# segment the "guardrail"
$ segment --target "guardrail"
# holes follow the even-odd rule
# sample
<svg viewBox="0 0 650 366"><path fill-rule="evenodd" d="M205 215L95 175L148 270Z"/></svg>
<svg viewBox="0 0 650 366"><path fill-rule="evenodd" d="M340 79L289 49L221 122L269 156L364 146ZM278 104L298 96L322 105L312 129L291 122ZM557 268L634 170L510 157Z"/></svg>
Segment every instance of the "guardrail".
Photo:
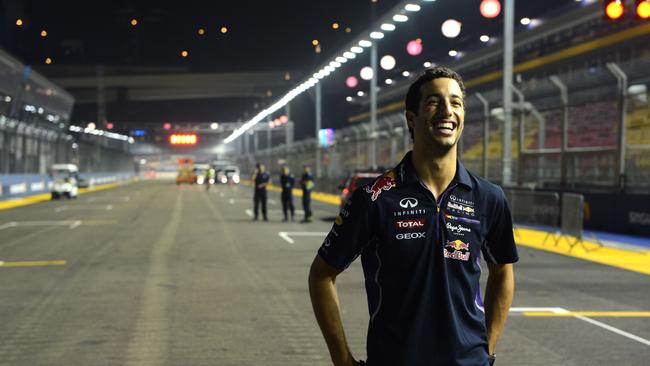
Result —
<svg viewBox="0 0 650 366"><path fill-rule="evenodd" d="M53 183L51 177L45 174L33 174L23 175L13 174L11 175L0 175L0 201L10 199L26 197L39 194L48 193L51 189ZM86 186L90 188L99 185L118 182L136 177L134 173L116 172L107 172L103 173L80 173L81 186Z"/></svg>

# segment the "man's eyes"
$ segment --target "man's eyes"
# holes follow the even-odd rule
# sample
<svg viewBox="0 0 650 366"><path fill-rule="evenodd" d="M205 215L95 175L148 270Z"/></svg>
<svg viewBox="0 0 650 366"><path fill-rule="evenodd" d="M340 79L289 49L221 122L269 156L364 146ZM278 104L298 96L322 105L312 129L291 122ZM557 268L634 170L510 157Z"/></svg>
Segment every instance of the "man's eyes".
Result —
<svg viewBox="0 0 650 366"><path fill-rule="evenodd" d="M427 105L437 105L441 102L440 101L436 99L432 99L432 100L427 101ZM455 100L451 102L452 105L456 107L462 107L463 105L461 101Z"/></svg>

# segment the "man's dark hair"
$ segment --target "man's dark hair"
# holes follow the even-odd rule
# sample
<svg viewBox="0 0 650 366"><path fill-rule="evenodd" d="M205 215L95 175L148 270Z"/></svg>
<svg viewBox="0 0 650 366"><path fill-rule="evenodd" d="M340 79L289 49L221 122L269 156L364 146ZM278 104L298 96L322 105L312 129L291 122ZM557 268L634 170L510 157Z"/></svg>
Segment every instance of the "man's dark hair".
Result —
<svg viewBox="0 0 650 366"><path fill-rule="evenodd" d="M457 81L461 90L463 99L465 96L465 87L462 79L460 75L447 67L437 66L425 70L410 86L405 98L405 109L417 115L421 96L420 89L422 85L432 80L440 78L449 78ZM409 127L409 131L412 141L414 138L413 129Z"/></svg>

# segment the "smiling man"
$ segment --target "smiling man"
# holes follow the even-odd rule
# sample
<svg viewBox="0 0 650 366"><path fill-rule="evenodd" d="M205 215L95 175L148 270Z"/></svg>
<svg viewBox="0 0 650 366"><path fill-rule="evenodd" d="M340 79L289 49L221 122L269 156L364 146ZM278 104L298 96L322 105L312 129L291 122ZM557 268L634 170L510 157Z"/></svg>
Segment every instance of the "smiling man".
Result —
<svg viewBox="0 0 650 366"><path fill-rule="evenodd" d="M511 215L501 188L467 171L457 158L457 145L464 127L464 105L465 91L462 79L455 71L442 67L427 69L411 86L406 97L406 120L415 146L397 166L366 186L359 188L345 204L312 264L309 277L310 293L315 314L335 365L360 365L350 351L344 334L335 282L336 277L360 255L363 266L370 318L367 340L367 364L371 366L488 366L494 363L496 342L505 323L514 292L513 263L518 260L512 229ZM479 282L481 256L487 261L489 272L484 302Z"/></svg>

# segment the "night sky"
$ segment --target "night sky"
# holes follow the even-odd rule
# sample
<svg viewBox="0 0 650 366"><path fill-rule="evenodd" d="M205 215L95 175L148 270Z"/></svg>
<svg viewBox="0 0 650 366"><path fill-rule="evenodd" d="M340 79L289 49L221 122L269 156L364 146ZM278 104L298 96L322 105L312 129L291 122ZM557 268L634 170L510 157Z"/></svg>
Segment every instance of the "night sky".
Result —
<svg viewBox="0 0 650 366"><path fill-rule="evenodd" d="M98 63L124 74L202 72L214 73L264 71L290 72L292 77L285 87L273 91L269 98L233 98L163 102L140 102L116 101L107 105L108 118L118 126L141 122L186 121L232 121L248 118L265 105L272 103L290 88L315 71L318 66L340 53L343 47L358 36L369 32L372 8L379 17L400 1L395 0L379 0L375 4L369 0L183 1L15 1L1 0L0 7L3 17L1 47L46 76L53 77L92 75ZM450 49L469 51L485 46L478 39L481 34L500 37L503 15L489 21L479 14L479 0L439 0L422 5L422 10L379 43L379 56L390 53L398 60L395 70L381 72L380 86L385 78L400 79L402 71L418 72L425 60L443 64L452 60L447 54ZM347 125L347 117L363 108L345 101L346 96L356 96L356 91L369 88L363 80L355 90L347 88L344 81L347 76L358 75L359 69L368 64L368 51L360 57L349 62L323 83L324 103L324 127L338 127ZM574 0L516 1L517 31L526 31L517 21L523 16L542 17L570 6L578 6ZM294 101L295 119L313 120L313 96L308 93ZM455 18L463 23L462 34L454 39L443 38L439 27L446 18ZM73 122L81 123L96 118L96 105L81 104L75 107ZM407 55L405 48L407 41L421 38L424 49L422 55L415 57ZM312 42L315 38L320 42L321 53L317 54ZM297 137L309 132L309 127L302 128L298 125ZM14 23L20 18L24 24L19 27ZM188 51L188 57L181 57L182 50ZM47 57L51 58L52 64L44 64ZM43 29L48 33L45 37L40 36ZM221 32L222 27L228 28L226 33ZM331 27L336 21L338 29Z"/></svg>

